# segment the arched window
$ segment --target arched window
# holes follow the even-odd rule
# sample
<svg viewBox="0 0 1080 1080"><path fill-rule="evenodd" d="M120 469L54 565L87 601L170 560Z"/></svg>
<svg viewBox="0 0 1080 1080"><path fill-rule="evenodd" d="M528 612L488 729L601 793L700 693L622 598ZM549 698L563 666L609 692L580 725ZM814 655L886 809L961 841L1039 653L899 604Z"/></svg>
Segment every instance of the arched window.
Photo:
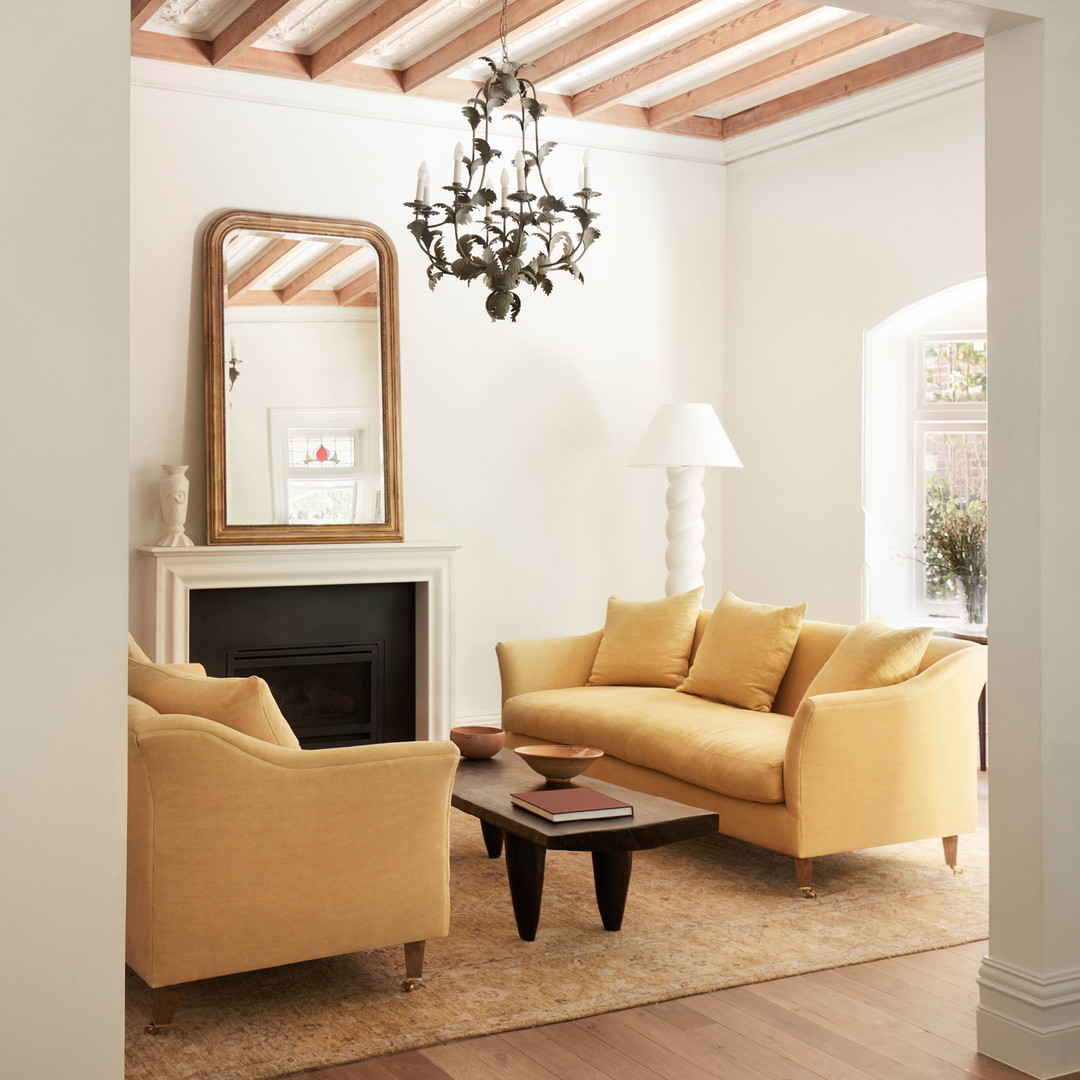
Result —
<svg viewBox="0 0 1080 1080"><path fill-rule="evenodd" d="M882 615L887 621L900 624L961 617L955 582L925 564L919 539L942 509L987 497L987 404L986 281L981 278L929 296L883 321L867 333L865 355L864 454L864 507L866 519L865 613Z"/></svg>

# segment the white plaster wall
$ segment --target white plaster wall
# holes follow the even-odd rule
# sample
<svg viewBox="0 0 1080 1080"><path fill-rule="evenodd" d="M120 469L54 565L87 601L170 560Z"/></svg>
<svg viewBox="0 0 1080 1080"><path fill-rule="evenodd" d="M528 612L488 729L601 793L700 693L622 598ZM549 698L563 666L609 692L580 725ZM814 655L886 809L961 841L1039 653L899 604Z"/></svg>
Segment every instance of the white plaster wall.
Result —
<svg viewBox="0 0 1080 1080"><path fill-rule="evenodd" d="M980 90L971 88L729 166L724 400L726 425L746 467L725 478L724 574L727 586L745 598L785 604L808 600L810 618L856 623L863 617L864 517L862 505L862 372L864 332L894 312L927 295L984 273L982 103Z"/></svg>
<svg viewBox="0 0 1080 1080"><path fill-rule="evenodd" d="M0 422L7 450L2 459L3 523L0 533L0 646L3 752L0 756L0 1075L23 1080L119 1080L123 1073L123 983L125 727L127 292L127 3L60 0L50 5L15 5L4 11L4 28L20 43L0 68L4 164L0 172L0 203L6 210L0 250Z"/></svg>
<svg viewBox="0 0 1080 1080"><path fill-rule="evenodd" d="M446 279L430 294L421 254L405 229L419 160L428 160L435 186L449 177L453 147L466 130L454 105L440 111L450 126L382 120L225 99L139 85L133 87L131 546L155 542L160 532L156 486L161 462L190 463L192 509L188 531L197 544L205 541L199 241L208 220L227 207L367 219L392 235L400 260L405 538L458 542L458 714L494 712L499 702L494 645L501 638L583 632L601 625L609 593L646 599L664 594L664 470L631 470L625 464L658 403L676 399L720 402L724 169L713 164L611 150L594 152L593 174L603 235L582 263L586 284L560 280L550 299L527 290L518 324L492 324L483 310L483 291ZM709 476L708 537L712 573L720 572L720 479ZM557 149L550 159L558 188L576 180L581 145Z"/></svg>

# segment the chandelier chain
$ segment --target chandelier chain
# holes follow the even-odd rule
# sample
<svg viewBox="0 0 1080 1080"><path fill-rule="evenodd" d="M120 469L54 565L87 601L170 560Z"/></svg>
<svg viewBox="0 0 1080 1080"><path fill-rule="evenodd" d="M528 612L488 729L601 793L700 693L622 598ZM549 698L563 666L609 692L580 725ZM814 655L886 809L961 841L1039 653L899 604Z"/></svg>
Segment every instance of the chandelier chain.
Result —
<svg viewBox="0 0 1080 1080"><path fill-rule="evenodd" d="M500 27L500 39L503 63L505 65L509 64L508 43L507 44L508 30L508 0L502 0Z"/></svg>

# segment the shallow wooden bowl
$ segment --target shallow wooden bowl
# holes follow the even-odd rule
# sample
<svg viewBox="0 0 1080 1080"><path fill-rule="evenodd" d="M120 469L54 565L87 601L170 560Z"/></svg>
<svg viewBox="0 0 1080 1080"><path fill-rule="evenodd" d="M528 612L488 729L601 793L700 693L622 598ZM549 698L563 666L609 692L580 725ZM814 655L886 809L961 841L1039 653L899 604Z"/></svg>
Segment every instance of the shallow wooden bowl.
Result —
<svg viewBox="0 0 1080 1080"><path fill-rule="evenodd" d="M515 752L535 771L550 780L567 781L588 769L594 761L603 755L603 751L591 747L562 745L532 745L515 748Z"/></svg>
<svg viewBox="0 0 1080 1080"><path fill-rule="evenodd" d="M467 725L452 728L450 732L451 741L457 746L462 756L472 759L481 759L492 758L504 745L504 733L502 729L489 726Z"/></svg>

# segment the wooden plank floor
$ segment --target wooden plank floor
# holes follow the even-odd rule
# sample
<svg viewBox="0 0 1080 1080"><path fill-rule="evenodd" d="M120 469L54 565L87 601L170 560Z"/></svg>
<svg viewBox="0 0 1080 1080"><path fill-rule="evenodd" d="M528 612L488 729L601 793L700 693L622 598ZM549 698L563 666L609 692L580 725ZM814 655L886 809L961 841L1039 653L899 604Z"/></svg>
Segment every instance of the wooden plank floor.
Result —
<svg viewBox="0 0 1080 1080"><path fill-rule="evenodd" d="M1027 1075L975 1052L976 974L987 943L976 943L781 979L547 1026L471 1039L304 1074L304 1080L716 1080L1023 1080ZM1079 1072L1062 1080L1080 1080Z"/></svg>

